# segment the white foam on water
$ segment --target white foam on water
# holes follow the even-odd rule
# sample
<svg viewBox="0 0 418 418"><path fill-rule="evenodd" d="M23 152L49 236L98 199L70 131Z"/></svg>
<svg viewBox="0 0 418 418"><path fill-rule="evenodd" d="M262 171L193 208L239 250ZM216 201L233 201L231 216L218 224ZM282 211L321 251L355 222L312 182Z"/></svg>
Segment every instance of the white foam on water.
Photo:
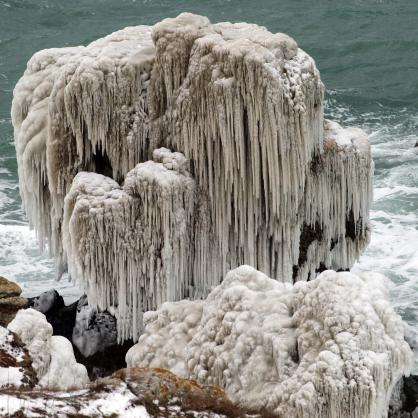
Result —
<svg viewBox="0 0 418 418"><path fill-rule="evenodd" d="M75 300L80 296L80 290L71 283L66 278L62 278L59 282L55 280L55 273L53 261L40 253L38 243L34 231L31 231L27 225L8 225L0 224L0 275L17 282L22 287L23 291L22 295L28 297L36 296L45 291L54 288L63 296L68 304Z"/></svg>
<svg viewBox="0 0 418 418"><path fill-rule="evenodd" d="M414 147L418 139L418 117L406 108L395 112L391 109L384 109L380 112L364 114L357 113L352 109L338 104L338 92L333 92L328 102L328 112L339 122L346 125L360 126L369 134L375 166L374 201L370 215L372 228L372 232L370 245L353 268L354 272L371 270L379 272L390 278L394 284L391 290L391 300L396 310L411 327L413 333L418 324L418 161L418 148ZM418 355L416 355L415 373L418 371ZM416 346L418 346L417 332L415 331Z"/></svg>

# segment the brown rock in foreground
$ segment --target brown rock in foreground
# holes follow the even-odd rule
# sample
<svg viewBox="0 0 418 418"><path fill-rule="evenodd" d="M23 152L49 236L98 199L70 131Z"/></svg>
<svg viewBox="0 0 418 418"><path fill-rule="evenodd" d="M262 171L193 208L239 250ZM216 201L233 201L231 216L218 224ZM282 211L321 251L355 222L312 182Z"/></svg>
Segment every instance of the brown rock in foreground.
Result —
<svg viewBox="0 0 418 418"><path fill-rule="evenodd" d="M110 377L98 380L85 389L66 392L60 392L36 390L21 390L9 389L0 394L0 415L5 412L5 403L1 401L3 396L9 398L9 405L13 405L13 409L6 412L15 417L50 416L91 418L109 416L114 418L132 416L138 417L167 418L181 417L194 418L243 418L248 417L257 418L267 418L272 416L259 411L256 413L242 409L231 402L220 387L204 387L192 380L183 379L164 369L151 369L135 368L133 369L122 369L116 372ZM25 405L23 410L20 405ZM105 410L107 415L102 415Z"/></svg>
<svg viewBox="0 0 418 418"><path fill-rule="evenodd" d="M0 326L6 327L14 318L19 310L26 308L28 303L27 299L19 296L9 297L0 299Z"/></svg>
<svg viewBox="0 0 418 418"><path fill-rule="evenodd" d="M0 276L0 325L6 327L14 318L18 310L26 307L28 302L26 298L20 297L22 290L19 285L9 280L2 276Z"/></svg>
<svg viewBox="0 0 418 418"><path fill-rule="evenodd" d="M2 276L0 276L0 299L18 296L22 293L20 286Z"/></svg>

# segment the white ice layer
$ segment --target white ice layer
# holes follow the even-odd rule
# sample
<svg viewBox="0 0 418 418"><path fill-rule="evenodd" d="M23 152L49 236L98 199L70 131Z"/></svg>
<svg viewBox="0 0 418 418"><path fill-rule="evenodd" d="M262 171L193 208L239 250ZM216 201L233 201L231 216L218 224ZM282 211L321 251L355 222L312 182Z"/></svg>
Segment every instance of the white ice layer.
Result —
<svg viewBox="0 0 418 418"><path fill-rule="evenodd" d="M144 314L145 332L126 355L128 367L165 367L184 377L196 379L203 384L217 384L224 388L231 399L249 407L265 407L285 418L385 418L386 411L393 386L404 373L409 373L412 363L412 353L404 339L401 319L390 306L386 292L386 279L381 275L370 273L360 277L349 273L339 273L329 270L324 272L315 280L308 282L301 281L293 285L276 281L248 266L242 266L228 273L221 285L215 288L204 301L165 302L158 310Z"/></svg>
<svg viewBox="0 0 418 418"><path fill-rule="evenodd" d="M76 362L70 341L61 336L53 336L52 326L48 323L44 314L33 309L29 308L18 312L15 318L9 323L8 328L19 336L26 347L32 359L32 366L37 374L40 386L53 389L64 390L83 386L89 382L87 371L85 366Z"/></svg>
<svg viewBox="0 0 418 418"><path fill-rule="evenodd" d="M372 162L366 136L362 131L342 128L323 119L323 85L313 59L297 46L296 42L284 33L273 34L263 27L244 23L211 23L205 17L184 13L173 19L166 19L152 27L139 26L124 29L84 47L45 50L35 54L15 89L12 111L22 196L28 215L42 242L48 242L62 269L68 260L71 275L83 285L91 303L102 309L117 309L119 340L139 335L142 311L156 308L165 301L207 295L222 279L228 270L242 264L250 264L272 277L284 281L306 280L325 268L349 268L368 243L368 215L371 198Z"/></svg>

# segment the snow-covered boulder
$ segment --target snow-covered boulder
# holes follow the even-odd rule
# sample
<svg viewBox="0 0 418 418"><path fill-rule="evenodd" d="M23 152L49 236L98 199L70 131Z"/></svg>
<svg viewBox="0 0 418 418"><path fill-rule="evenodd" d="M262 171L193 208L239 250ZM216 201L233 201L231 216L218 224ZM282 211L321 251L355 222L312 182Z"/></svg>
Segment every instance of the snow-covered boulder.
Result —
<svg viewBox="0 0 418 418"><path fill-rule="evenodd" d="M289 418L332 418L336 417L355 418L381 418L385 415L394 384L412 367L412 353L404 338L401 318L395 313L387 299L385 277L370 273L360 277L347 272L324 271L315 281L298 282L294 285L278 282L247 266L243 266L228 273L223 283L212 291L205 301L185 301L163 304L159 310L144 314L145 330L138 343L127 353L127 367L166 367L187 378L195 379L201 383L221 386L232 400L246 406L257 408L265 407L281 416Z"/></svg>
<svg viewBox="0 0 418 418"><path fill-rule="evenodd" d="M3 388L3 389L12 387L23 388L31 388L35 386L37 382L36 372L34 370L32 366L32 362L27 350L17 335L6 328L0 326L0 389Z"/></svg>
<svg viewBox="0 0 418 418"><path fill-rule="evenodd" d="M82 365L76 362L70 341L61 336L53 336L52 326L46 320L45 315L33 309L29 308L30 309L20 310L12 322L8 325L8 329L12 331L19 336L29 353L32 360L32 365L37 375L39 381L39 385L43 387L63 390L76 387L81 387L89 382L86 368Z"/></svg>

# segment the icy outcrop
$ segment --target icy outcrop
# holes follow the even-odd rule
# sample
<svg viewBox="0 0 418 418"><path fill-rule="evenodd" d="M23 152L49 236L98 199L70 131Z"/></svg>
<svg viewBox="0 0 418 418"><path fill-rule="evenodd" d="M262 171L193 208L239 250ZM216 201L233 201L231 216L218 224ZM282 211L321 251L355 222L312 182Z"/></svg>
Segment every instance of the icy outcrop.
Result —
<svg viewBox="0 0 418 418"><path fill-rule="evenodd" d="M220 385L232 400L248 407L258 408L265 407L282 417L293 418L305 417L338 418L382 418L385 414L393 386L412 367L412 353L404 339L401 319L392 309L387 299L384 276L369 274L359 277L349 273L324 272L315 281L299 282L294 285L278 282L247 266L243 266L228 273L222 284L214 289L204 301L167 302L158 310L144 314L145 330L138 343L127 353L127 367L166 367L187 378L197 379L199 383Z"/></svg>
<svg viewBox="0 0 418 418"><path fill-rule="evenodd" d="M7 327L19 336L26 347L32 359L32 365L36 373L39 380L39 385L43 387L61 390L77 387L81 387L89 382L86 368L82 365L76 362L70 341L63 337L52 335L52 326L47 322L45 317L42 313L30 308L19 311L14 319Z"/></svg>
<svg viewBox="0 0 418 418"><path fill-rule="evenodd" d="M368 243L368 215L371 198L372 162L366 136L362 131L340 127L323 119L323 85L313 60L288 35L271 33L262 27L244 23L211 23L205 17L184 13L173 19L166 19L152 27L126 28L84 47L45 50L35 54L15 89L12 111L22 196L28 215L42 242L48 242L60 265L59 274L67 265L71 274L84 288L91 303L102 309L114 310L118 320L118 340L138 337L142 323L142 312L156 308L166 301L207 296L211 289L220 283L227 271L242 264L250 264L271 277L284 281L307 280L326 268L349 268Z"/></svg>
<svg viewBox="0 0 418 418"><path fill-rule="evenodd" d="M128 173L122 187L108 177L93 173L78 173L65 200L64 233L64 247L68 255L70 274L77 277L89 297L89 303L102 309L117 307L116 313L119 339L123 340L138 335L142 324L142 312L153 308L168 300L175 300L180 295L186 295L192 276L192 265L189 261L193 251L192 241L195 187L195 183L185 168L186 161L184 155L162 148L154 151L154 160L139 164Z"/></svg>
<svg viewBox="0 0 418 418"><path fill-rule="evenodd" d="M110 174L116 178L121 178L140 160L145 158L148 141L148 123L144 118L147 113L147 89L154 56L149 27L139 26L116 32L85 47L57 48L40 51L31 58L24 75L15 86L12 108L12 120L14 128L21 194L31 226L35 227L42 247L48 241L50 250L58 259L58 264L61 271L65 259L63 254L60 234L63 212L63 201L74 176L81 170L88 170ZM112 165L109 169L109 158ZM135 132L135 140L131 137Z"/></svg>

